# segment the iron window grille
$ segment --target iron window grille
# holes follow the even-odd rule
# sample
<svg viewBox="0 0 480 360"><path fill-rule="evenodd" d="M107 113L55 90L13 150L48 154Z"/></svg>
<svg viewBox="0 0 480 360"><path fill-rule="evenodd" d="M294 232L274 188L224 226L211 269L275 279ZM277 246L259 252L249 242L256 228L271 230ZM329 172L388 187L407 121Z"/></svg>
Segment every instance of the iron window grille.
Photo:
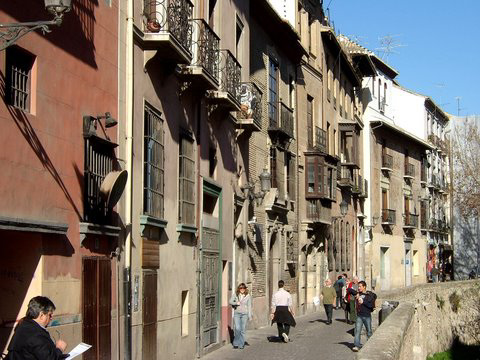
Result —
<svg viewBox="0 0 480 360"><path fill-rule="evenodd" d="M31 75L35 57L29 53L16 46L11 46L6 49L6 99L7 103L17 108L27 112L30 112L31 94Z"/></svg>
<svg viewBox="0 0 480 360"><path fill-rule="evenodd" d="M194 144L192 140L186 136L182 136L180 143L179 160L179 223L193 225L195 224L195 171L194 148Z"/></svg>
<svg viewBox="0 0 480 360"><path fill-rule="evenodd" d="M144 199L143 208L144 214L160 219L164 219L164 135L163 122L160 117L160 113L146 103L144 111Z"/></svg>
<svg viewBox="0 0 480 360"><path fill-rule="evenodd" d="M84 221L89 223L102 224L112 224L112 217L111 210L107 207L105 202L100 193L100 188L103 181L108 173L114 170L114 147L117 145L94 135L85 137L84 170Z"/></svg>

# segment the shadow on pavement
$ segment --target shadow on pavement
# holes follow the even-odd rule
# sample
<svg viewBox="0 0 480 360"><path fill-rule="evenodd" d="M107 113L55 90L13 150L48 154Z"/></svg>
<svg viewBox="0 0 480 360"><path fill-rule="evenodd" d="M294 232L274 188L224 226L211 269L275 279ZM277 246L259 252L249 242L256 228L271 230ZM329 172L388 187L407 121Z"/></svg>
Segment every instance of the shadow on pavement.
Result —
<svg viewBox="0 0 480 360"><path fill-rule="evenodd" d="M340 342L336 344L340 344L343 345L347 347L351 350L353 351L354 344L349 342Z"/></svg>
<svg viewBox="0 0 480 360"><path fill-rule="evenodd" d="M279 336L267 336L267 340L270 342L274 342L283 343L283 338L277 337Z"/></svg>
<svg viewBox="0 0 480 360"><path fill-rule="evenodd" d="M328 320L321 319L318 319L314 320L310 320L309 323L313 323L318 322L325 323L326 325L327 321Z"/></svg>

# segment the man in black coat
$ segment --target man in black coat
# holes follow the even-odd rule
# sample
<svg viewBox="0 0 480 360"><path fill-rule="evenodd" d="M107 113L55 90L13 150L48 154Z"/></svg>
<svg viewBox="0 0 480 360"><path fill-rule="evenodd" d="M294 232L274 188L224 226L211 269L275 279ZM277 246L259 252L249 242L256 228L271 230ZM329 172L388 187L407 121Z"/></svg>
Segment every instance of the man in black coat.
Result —
<svg viewBox="0 0 480 360"><path fill-rule="evenodd" d="M22 319L16 327L14 335L9 345L7 359L12 360L56 360L65 358L69 354L63 354L67 345L63 340L58 339L55 344L46 328L52 319L55 306L51 300L46 297L38 296L30 300L25 318Z"/></svg>

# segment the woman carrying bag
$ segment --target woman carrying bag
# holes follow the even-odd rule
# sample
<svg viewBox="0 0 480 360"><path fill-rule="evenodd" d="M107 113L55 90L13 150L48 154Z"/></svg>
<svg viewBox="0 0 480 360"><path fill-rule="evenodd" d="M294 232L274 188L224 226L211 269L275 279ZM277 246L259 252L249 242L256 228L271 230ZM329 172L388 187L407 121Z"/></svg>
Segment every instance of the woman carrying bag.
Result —
<svg viewBox="0 0 480 360"><path fill-rule="evenodd" d="M231 296L230 303L234 310L234 334L233 347L236 348L243 349L245 345L246 333L246 328L247 320L252 320L252 299L245 284L241 283L237 288L236 292Z"/></svg>

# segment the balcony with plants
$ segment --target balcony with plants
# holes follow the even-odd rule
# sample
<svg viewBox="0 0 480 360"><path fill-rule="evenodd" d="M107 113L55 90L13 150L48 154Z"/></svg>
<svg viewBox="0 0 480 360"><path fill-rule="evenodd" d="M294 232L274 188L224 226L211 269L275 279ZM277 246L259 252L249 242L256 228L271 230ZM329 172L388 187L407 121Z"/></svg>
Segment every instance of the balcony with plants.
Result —
<svg viewBox="0 0 480 360"><path fill-rule="evenodd" d="M239 92L240 102L240 111L237 111L236 119L237 127L241 129L248 129L254 131L260 131L262 128L262 92L256 84L252 82L245 82L240 84Z"/></svg>
<svg viewBox="0 0 480 360"><path fill-rule="evenodd" d="M142 46L146 50L155 50L164 59L169 60L177 64L189 64L192 58L191 46L192 40L192 26L190 19L192 15L193 5L189 0L144 0L142 17L143 23L143 29L134 28L135 34Z"/></svg>

